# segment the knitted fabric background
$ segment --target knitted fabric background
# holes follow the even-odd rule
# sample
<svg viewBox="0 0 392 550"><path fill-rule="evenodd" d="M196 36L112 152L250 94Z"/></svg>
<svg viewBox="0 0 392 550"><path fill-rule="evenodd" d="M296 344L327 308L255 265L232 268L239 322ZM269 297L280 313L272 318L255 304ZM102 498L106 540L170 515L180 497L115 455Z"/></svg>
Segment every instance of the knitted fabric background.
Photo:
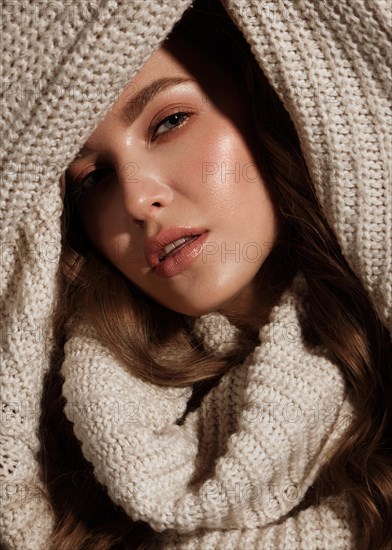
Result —
<svg viewBox="0 0 392 550"><path fill-rule="evenodd" d="M39 447L37 433L43 377L48 368L52 341L49 319L56 297L56 273L60 251L60 218L62 207L59 177L126 84L160 44L192 1L188 0L149 0L47 3L39 0L30 2L6 2L2 7L3 42L2 131L3 138L1 181L1 279L2 351L1 396L2 401L1 448L2 516L0 526L1 541L7 548L36 550L51 533L51 520L35 457ZM226 0L222 2L248 41L256 58L293 119L321 206L340 243L343 253L369 292L383 322L392 333L392 271L391 262L392 222L391 143L392 117L390 84L392 80L389 50L392 33L388 0L353 0L342 3L337 0L283 0L265 3L254 0Z"/></svg>

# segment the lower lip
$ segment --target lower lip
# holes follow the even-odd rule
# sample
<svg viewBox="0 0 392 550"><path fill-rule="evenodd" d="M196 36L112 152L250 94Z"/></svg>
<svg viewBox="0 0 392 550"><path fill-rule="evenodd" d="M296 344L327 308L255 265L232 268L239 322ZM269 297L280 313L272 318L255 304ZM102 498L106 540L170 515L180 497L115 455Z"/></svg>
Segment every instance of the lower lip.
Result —
<svg viewBox="0 0 392 550"><path fill-rule="evenodd" d="M194 240L185 245L177 252L167 257L155 267L154 271L158 276L165 277L172 277L187 269L200 254L202 250L204 242L207 240L208 232L205 232Z"/></svg>

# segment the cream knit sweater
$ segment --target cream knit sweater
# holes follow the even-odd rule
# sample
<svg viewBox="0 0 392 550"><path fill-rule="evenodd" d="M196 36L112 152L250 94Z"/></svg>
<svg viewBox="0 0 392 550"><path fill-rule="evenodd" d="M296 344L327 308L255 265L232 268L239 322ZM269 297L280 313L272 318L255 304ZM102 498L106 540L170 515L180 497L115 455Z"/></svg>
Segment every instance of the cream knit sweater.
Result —
<svg viewBox="0 0 392 550"><path fill-rule="evenodd" d="M261 344L241 368L225 377L181 427L177 422L189 394L150 387L130 378L90 334L75 334L67 344L67 358L63 366L66 413L74 422L76 437L81 440L86 458L94 464L96 476L132 518L145 518L156 530L165 548L230 548L297 549L354 547L355 525L345 498L323 501L318 508L296 509L322 464L329 446L340 434L352 414L338 370L320 350L309 350L301 336L300 312L303 293L294 285L281 301L261 336ZM60 251L60 218L62 206L59 177L116 97L170 31L191 0L101 0L97 2L36 2L5 2L1 13L3 27L2 146L1 245L2 384L0 543L9 550L46 550L53 523L35 456L40 446L37 434L43 378L48 369L52 342L50 317L56 297L56 273ZM290 114L300 138L302 148L321 205L347 259L367 289L383 322L392 333L392 228L390 60L391 27L388 0L323 0L285 0L265 3L254 0L222 0L225 7L247 39L258 62ZM84 410L80 413L75 403L113 402L128 403L125 388L130 385L138 422L112 424L109 417ZM200 334L208 346L214 346L210 326L232 333L224 319L211 317L200 320ZM286 340L285 315L300 336ZM277 417L265 411L265 404L277 401ZM103 387L97 382L100 376L114 384ZM218 338L216 351L223 354L225 347ZM192 484L193 476L206 476Z"/></svg>
<svg viewBox="0 0 392 550"><path fill-rule="evenodd" d="M298 274L291 289L286 292L271 314L270 321L260 332L260 343L239 368L229 371L208 395L197 410L189 414L181 427L177 422L184 412L192 389L161 388L136 379L120 366L96 340L92 329L84 327L68 340L62 372L65 379L63 394L67 401L65 412L82 444L83 455L94 465L94 475L108 490L109 496L135 520L145 520L162 535L157 539L162 548L349 548L354 546L355 523L349 504L343 497L326 500L318 507L312 506L297 516L292 510L300 504L324 462L329 450L350 423L353 411L340 370L325 357L326 351L315 347L311 353L303 333L306 281ZM195 327L206 348L222 355L235 344L238 332L223 315L213 313L200 318Z"/></svg>

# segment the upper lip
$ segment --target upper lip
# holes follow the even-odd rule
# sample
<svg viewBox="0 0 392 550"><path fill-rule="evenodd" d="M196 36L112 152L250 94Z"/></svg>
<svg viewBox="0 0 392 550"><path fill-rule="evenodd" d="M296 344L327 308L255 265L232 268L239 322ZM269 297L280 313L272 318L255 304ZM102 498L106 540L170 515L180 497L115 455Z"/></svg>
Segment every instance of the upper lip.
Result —
<svg viewBox="0 0 392 550"><path fill-rule="evenodd" d="M148 264L151 268L155 268L160 262L160 258L165 255L164 251L164 247L178 239L189 236L197 236L205 232L206 228L196 227L185 227L178 226L174 227L169 227L161 231L154 237L148 240L145 247L145 256Z"/></svg>

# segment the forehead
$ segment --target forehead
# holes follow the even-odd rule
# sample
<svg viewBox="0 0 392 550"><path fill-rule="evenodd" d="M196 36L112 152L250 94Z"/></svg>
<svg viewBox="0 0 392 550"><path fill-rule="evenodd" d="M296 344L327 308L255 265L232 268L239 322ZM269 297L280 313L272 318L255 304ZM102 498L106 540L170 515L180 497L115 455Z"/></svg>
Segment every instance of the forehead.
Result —
<svg viewBox="0 0 392 550"><path fill-rule="evenodd" d="M111 114L121 118L124 106L132 97L136 97L140 91L146 88L154 82L175 79L179 81L187 79L195 79L194 73L182 62L177 58L175 50L170 51L164 46L162 46L154 52L130 82L126 86L119 96L118 101L110 108ZM187 57L190 62L193 54L190 50Z"/></svg>
<svg viewBox="0 0 392 550"><path fill-rule="evenodd" d="M218 61L213 52L207 52L200 48L196 48L192 42L180 35L174 35L154 52L124 89L117 100L110 109L110 115L123 120L122 111L129 101L137 97L141 90L148 88L152 83L167 80L191 80L198 84L204 98L213 99L217 92L233 88L232 75ZM226 79L230 77L230 84ZM144 97L144 104L148 98ZM165 85L159 89L168 87ZM152 96L156 90L152 90ZM124 121L129 122L128 117Z"/></svg>
<svg viewBox="0 0 392 550"><path fill-rule="evenodd" d="M216 90L234 79L238 80L233 63L214 48L205 44L195 44L193 40L183 33L178 32L172 34L147 60L128 85L128 91L146 86L153 80L170 77L181 77L194 78L207 93Z"/></svg>

